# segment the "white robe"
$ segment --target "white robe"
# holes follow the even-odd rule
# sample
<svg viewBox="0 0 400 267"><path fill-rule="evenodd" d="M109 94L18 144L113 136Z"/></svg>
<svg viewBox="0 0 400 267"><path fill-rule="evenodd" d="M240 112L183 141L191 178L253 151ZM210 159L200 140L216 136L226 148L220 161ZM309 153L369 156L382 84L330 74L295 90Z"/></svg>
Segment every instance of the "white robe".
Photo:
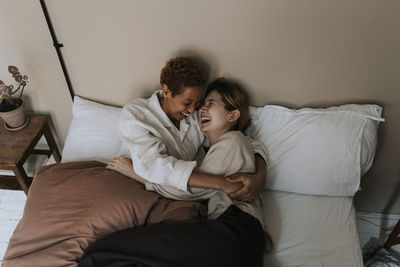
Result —
<svg viewBox="0 0 400 267"><path fill-rule="evenodd" d="M119 134L123 142L121 155L129 157L132 159L135 172L140 176L152 183L170 185L185 191L188 190L188 181L192 172L198 163L196 160L196 156L204 140L204 135L200 130L197 112L180 121L180 127L178 130L162 109L158 99L158 94L162 91L156 91L149 99L135 99L132 103L127 105L122 109L121 116L119 123ZM259 142L248 138L254 154L260 154L266 161L267 157L264 146Z"/></svg>

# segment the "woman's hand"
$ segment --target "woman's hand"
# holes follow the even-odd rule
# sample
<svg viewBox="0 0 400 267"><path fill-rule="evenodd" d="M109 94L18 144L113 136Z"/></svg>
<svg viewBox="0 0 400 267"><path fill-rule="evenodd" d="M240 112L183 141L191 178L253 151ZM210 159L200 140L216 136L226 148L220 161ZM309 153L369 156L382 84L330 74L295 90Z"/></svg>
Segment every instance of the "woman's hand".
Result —
<svg viewBox="0 0 400 267"><path fill-rule="evenodd" d="M245 186L240 182L234 183L224 180L223 182L221 189L224 192L229 195L230 194L237 192Z"/></svg>
<svg viewBox="0 0 400 267"><path fill-rule="evenodd" d="M266 169L265 171L266 166L265 161L258 154L256 156L257 173L253 174L245 174L247 173L240 174L236 174L227 178L226 177L226 181L233 183L241 183L243 186L243 188L236 192L230 193L229 196L233 199L244 201L254 201L258 196L261 192L264 187L266 180Z"/></svg>
<svg viewBox="0 0 400 267"><path fill-rule="evenodd" d="M251 202L249 201L254 201L258 196L261 191L262 188L264 183L261 184L258 180L256 175L252 174L236 174L234 175L226 178L226 181L232 184L240 184L242 188L241 189L237 191L232 193L228 193L229 197L236 200L246 201Z"/></svg>
<svg viewBox="0 0 400 267"><path fill-rule="evenodd" d="M243 187L243 184L239 182L237 183L232 183L227 181L225 177L219 175L215 175L194 171L193 171L190 177L188 182L188 186L194 188L204 188L220 190L228 194L237 192L238 191Z"/></svg>
<svg viewBox="0 0 400 267"><path fill-rule="evenodd" d="M134 174L133 164L131 160L131 159L123 157L116 157L107 164L106 168L116 171L122 174L131 178L134 178Z"/></svg>
<svg viewBox="0 0 400 267"><path fill-rule="evenodd" d="M120 157L116 157L107 164L106 168L116 171L126 176L135 180L140 183L145 184L146 180L140 176L136 174L134 170L132 161L130 158Z"/></svg>

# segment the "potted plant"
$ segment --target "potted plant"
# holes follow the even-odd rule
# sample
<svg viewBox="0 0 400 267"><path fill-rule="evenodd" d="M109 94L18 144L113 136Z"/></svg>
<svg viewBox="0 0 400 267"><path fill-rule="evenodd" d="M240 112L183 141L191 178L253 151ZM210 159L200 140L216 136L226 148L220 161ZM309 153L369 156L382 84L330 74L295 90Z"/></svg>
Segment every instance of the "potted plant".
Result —
<svg viewBox="0 0 400 267"><path fill-rule="evenodd" d="M8 70L14 79L17 83L16 89L14 91L14 85L7 85L0 79L0 116L5 122L5 127L10 130L14 130L23 128L28 123L28 119L25 113L24 103L21 97L22 97L24 89L27 84L28 80L27 76L20 73L17 67L11 65L8 66ZM17 92L20 92L18 97L14 96Z"/></svg>

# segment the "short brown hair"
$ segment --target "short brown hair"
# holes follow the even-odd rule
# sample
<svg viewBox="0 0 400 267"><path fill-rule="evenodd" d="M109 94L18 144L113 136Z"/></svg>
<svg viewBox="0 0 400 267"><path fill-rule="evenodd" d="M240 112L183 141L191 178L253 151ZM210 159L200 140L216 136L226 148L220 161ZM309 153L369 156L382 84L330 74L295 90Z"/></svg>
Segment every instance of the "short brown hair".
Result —
<svg viewBox="0 0 400 267"><path fill-rule="evenodd" d="M228 81L227 79L220 77L215 80L208 85L206 90L205 97L214 90L220 94L221 98L225 105L225 107L228 111L239 110L240 112L240 116L234 129L244 132L250 123L249 108L249 101L248 96L240 86L232 81Z"/></svg>
<svg viewBox="0 0 400 267"><path fill-rule="evenodd" d="M182 92L185 87L198 86L204 87L206 83L205 73L203 68L195 61L189 57L176 57L178 58L173 58L167 61L166 65L163 68L160 75L160 84L167 84L168 88L172 93L172 97Z"/></svg>

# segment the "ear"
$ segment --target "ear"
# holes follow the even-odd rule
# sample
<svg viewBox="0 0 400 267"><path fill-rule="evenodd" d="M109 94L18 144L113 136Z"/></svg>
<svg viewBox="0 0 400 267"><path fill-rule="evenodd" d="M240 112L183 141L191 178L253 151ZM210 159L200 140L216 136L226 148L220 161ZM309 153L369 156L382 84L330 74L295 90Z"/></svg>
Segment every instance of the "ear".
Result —
<svg viewBox="0 0 400 267"><path fill-rule="evenodd" d="M162 86L162 95L164 98L168 97L171 93L171 92L166 84L163 83Z"/></svg>
<svg viewBox="0 0 400 267"><path fill-rule="evenodd" d="M228 121L230 122L234 122L238 120L240 116L240 111L238 110L234 110L230 112Z"/></svg>

